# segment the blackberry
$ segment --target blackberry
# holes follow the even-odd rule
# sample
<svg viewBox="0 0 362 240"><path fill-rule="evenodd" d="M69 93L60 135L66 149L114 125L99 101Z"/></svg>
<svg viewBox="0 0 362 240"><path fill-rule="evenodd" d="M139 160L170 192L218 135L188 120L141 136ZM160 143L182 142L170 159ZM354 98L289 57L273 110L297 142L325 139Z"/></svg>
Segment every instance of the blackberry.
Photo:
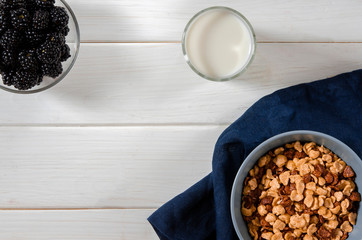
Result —
<svg viewBox="0 0 362 240"><path fill-rule="evenodd" d="M63 71L62 63L71 57L70 47L66 43L66 37L70 30L68 26L69 20L69 15L64 7L55 6L55 0L0 0L0 73L2 76L4 85L13 86L20 90L28 90L40 83L44 76L55 78L59 76Z"/></svg>
<svg viewBox="0 0 362 240"><path fill-rule="evenodd" d="M14 80L15 72L14 70L7 70L9 71L4 71L2 74L2 79L4 84L8 86L12 86L14 84Z"/></svg>
<svg viewBox="0 0 362 240"><path fill-rule="evenodd" d="M37 70L38 66L37 58L34 50L30 50L28 51L23 51L19 53L18 57L18 61L21 67L26 70L32 69L33 70Z"/></svg>
<svg viewBox="0 0 362 240"><path fill-rule="evenodd" d="M7 9L16 9L21 8L26 6L26 1L24 0L1 0L2 5Z"/></svg>
<svg viewBox="0 0 362 240"><path fill-rule="evenodd" d="M21 42L21 36L18 31L11 29L9 29L3 34L0 40L0 45L5 49L12 49L17 47Z"/></svg>
<svg viewBox="0 0 362 240"><path fill-rule="evenodd" d="M8 67L7 67L2 63L0 61L0 73L2 73L8 69Z"/></svg>
<svg viewBox="0 0 362 240"><path fill-rule="evenodd" d="M65 43L65 36L63 34L59 33L50 33L46 35L46 41L47 41L55 45L63 46Z"/></svg>
<svg viewBox="0 0 362 240"><path fill-rule="evenodd" d="M33 14L36 10L37 8L37 4L36 6L35 0L26 0L26 8L29 12Z"/></svg>
<svg viewBox="0 0 362 240"><path fill-rule="evenodd" d="M58 77L63 71L62 64L59 62L55 62L57 63L49 64L45 64L41 65L40 69L42 74L42 75L47 76L54 78Z"/></svg>
<svg viewBox="0 0 362 240"><path fill-rule="evenodd" d="M56 29L60 30L67 26L69 21L69 17L65 9L65 8L57 6L50 11L50 15L51 21L53 25Z"/></svg>
<svg viewBox="0 0 362 240"><path fill-rule="evenodd" d="M43 8L50 8L54 6L55 0L35 0L35 3L38 7Z"/></svg>
<svg viewBox="0 0 362 240"><path fill-rule="evenodd" d="M2 53L1 58L2 56L2 64L6 65L4 66L12 67L16 65L16 60L17 60L16 56L17 56L16 52L13 50L3 50Z"/></svg>
<svg viewBox="0 0 362 240"><path fill-rule="evenodd" d="M66 44L62 46L61 49L61 54L60 61L63 62L67 60L67 59L71 57L70 50L69 46Z"/></svg>
<svg viewBox="0 0 362 240"><path fill-rule="evenodd" d="M8 18L6 13L4 9L0 9L0 32L3 32L8 26Z"/></svg>
<svg viewBox="0 0 362 240"><path fill-rule="evenodd" d="M49 11L39 10L35 12L33 16L33 28L40 30L46 29L48 27L49 21Z"/></svg>
<svg viewBox="0 0 362 240"><path fill-rule="evenodd" d="M45 34L42 33L34 29L29 29L25 30L25 39L28 46L31 47L37 46L45 41Z"/></svg>
<svg viewBox="0 0 362 240"><path fill-rule="evenodd" d="M48 42L46 42L40 46L37 50L38 59L43 63L47 64L51 64L59 60L59 59L61 55L61 50L59 46L52 44Z"/></svg>
<svg viewBox="0 0 362 240"><path fill-rule="evenodd" d="M14 77L13 78L13 83L14 87L20 90L26 90L30 89L39 84L40 84L41 80L41 77L34 71L26 71L22 69L18 69L15 73Z"/></svg>
<svg viewBox="0 0 362 240"><path fill-rule="evenodd" d="M60 30L59 33L64 34L62 35L67 36L70 30L68 26L66 26L66 27Z"/></svg>
<svg viewBox="0 0 362 240"><path fill-rule="evenodd" d="M18 8L20 9L13 10L9 13L11 13L11 22L14 28L17 29L21 30L27 28L29 23L30 17L29 13L26 9L22 8Z"/></svg>

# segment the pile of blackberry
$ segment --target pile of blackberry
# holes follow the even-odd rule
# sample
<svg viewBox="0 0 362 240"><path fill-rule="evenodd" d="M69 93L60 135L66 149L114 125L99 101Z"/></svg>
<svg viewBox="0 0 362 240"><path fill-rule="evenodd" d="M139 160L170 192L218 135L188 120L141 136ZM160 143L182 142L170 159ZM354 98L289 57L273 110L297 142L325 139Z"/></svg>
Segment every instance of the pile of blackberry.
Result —
<svg viewBox="0 0 362 240"><path fill-rule="evenodd" d="M61 62L66 61L70 56L70 48L66 43L65 38L69 31L68 25L69 17L65 9L54 5L55 0L1 0L0 5L0 70L4 85L13 86L17 89L22 90L28 90L41 83L44 76L55 78L61 74L63 70Z"/></svg>

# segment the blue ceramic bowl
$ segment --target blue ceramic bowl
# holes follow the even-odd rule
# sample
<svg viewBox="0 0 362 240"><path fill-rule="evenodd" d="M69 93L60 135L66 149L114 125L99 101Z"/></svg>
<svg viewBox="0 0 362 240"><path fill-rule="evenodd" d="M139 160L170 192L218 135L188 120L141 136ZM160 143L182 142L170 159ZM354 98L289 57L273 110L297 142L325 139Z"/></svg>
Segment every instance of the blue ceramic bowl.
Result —
<svg viewBox="0 0 362 240"><path fill-rule="evenodd" d="M315 142L319 145L323 145L331 150L336 154L344 161L353 168L356 173L356 184L359 190L362 189L362 175L358 174L358 173L362 173L362 162L358 155L350 149L347 145L335 138L319 132L302 130L300 131L293 131L280 134L273 137L265 141L258 146L250 153L241 166L234 181L231 196L231 214L234 227L239 239L244 240L250 240L252 239L248 232L247 225L244 221L241 214L241 199L243 187L243 181L247 176L250 169L257 163L258 159L264 155L270 150L290 142L297 141L303 141L301 142L311 141ZM362 214L362 207L360 207L358 211L357 221L355 226L353 226L353 230L349 235L348 240L362 240L362 221L359 216Z"/></svg>

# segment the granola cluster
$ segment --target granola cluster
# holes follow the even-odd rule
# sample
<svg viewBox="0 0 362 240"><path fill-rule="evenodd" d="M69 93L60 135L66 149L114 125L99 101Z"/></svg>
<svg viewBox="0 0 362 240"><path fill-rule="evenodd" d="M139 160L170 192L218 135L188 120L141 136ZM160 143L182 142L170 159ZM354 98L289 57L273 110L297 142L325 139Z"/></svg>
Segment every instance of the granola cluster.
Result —
<svg viewBox="0 0 362 240"><path fill-rule="evenodd" d="M353 229L352 225L356 225L357 212L361 198L354 183L355 175L354 170L335 154L328 149L313 142L302 144L298 141L275 149L262 156L246 178L244 182L241 211L244 219L248 224L249 232L254 240L345 240Z"/></svg>

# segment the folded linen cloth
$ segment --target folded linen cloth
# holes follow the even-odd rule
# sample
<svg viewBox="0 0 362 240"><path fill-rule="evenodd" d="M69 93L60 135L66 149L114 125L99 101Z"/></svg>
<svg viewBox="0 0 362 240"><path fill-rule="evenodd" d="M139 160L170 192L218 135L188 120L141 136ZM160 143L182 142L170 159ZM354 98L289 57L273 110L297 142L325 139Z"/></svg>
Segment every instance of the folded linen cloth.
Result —
<svg viewBox="0 0 362 240"><path fill-rule="evenodd" d="M235 122L223 132L216 144L214 152L211 173L193 186L165 204L152 214L148 219L161 240L226 239L238 239L233 227L230 212L230 196L234 178L242 162L255 147L265 140L280 133L293 130L313 130L328 134L344 142L362 158L362 69L352 72L343 74L327 79L298 85L277 91L272 94L262 98L251 107Z"/></svg>

